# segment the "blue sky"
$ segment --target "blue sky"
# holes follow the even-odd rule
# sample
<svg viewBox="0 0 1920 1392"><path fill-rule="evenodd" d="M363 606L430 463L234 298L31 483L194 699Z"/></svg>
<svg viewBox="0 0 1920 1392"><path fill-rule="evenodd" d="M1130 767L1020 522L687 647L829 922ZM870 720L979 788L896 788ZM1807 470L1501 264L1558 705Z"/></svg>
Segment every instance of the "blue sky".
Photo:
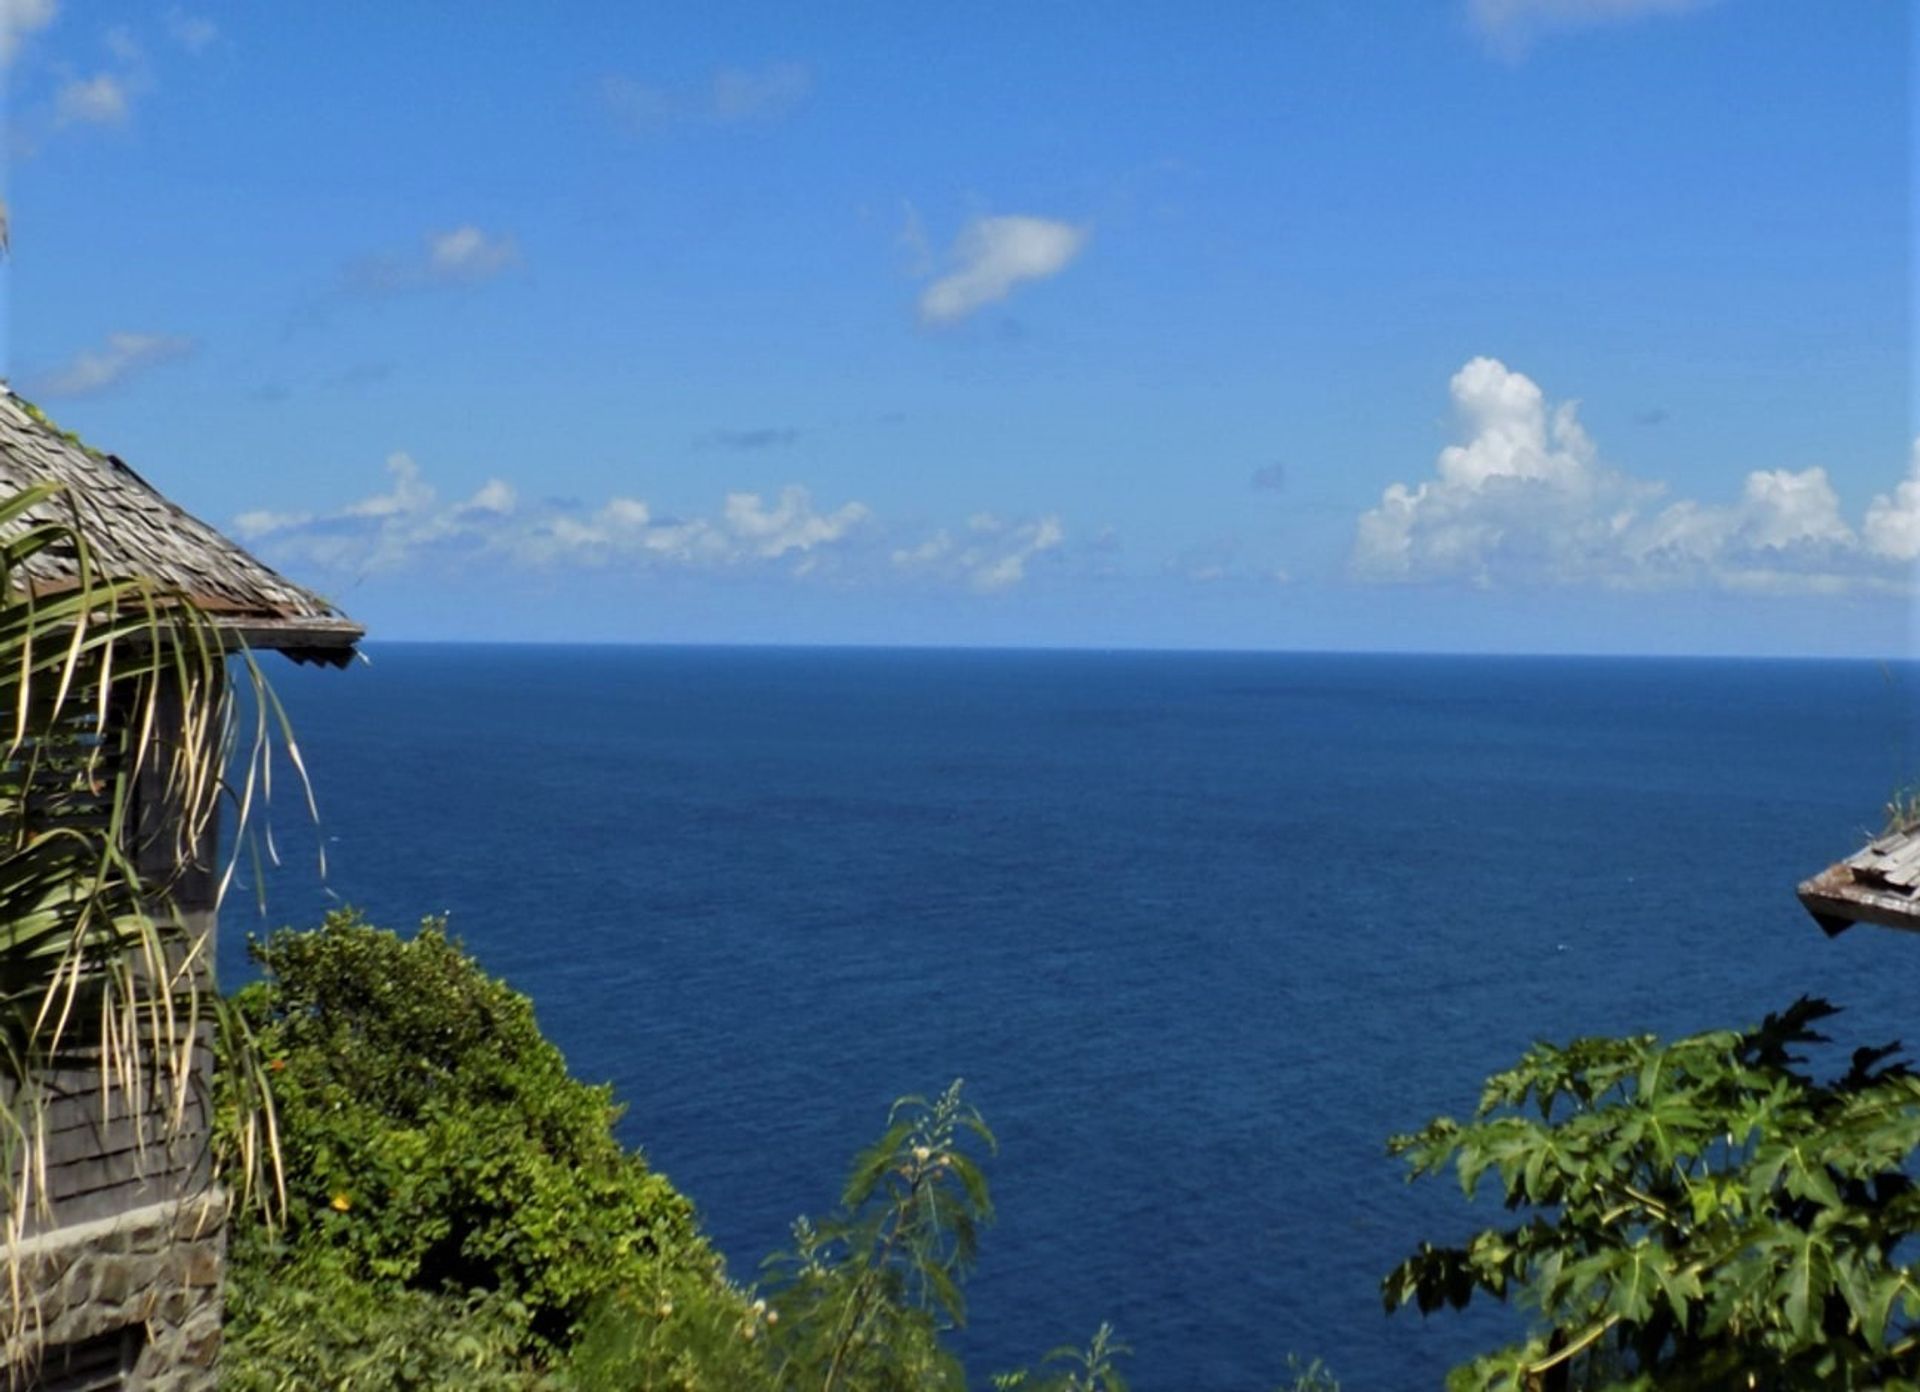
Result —
<svg viewBox="0 0 1920 1392"><path fill-rule="evenodd" d="M1193 6L313 5L7 0L7 370L15 388L388 638L945 643L1904 655L1920 523L1912 402L1911 19L1899 0L1453 0Z"/></svg>

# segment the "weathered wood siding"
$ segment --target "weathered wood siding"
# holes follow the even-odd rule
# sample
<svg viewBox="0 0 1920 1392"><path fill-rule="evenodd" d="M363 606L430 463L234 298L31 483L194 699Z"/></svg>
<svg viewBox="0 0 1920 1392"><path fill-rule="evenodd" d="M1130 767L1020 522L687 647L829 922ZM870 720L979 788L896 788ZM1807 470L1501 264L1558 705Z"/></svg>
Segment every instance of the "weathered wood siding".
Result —
<svg viewBox="0 0 1920 1392"><path fill-rule="evenodd" d="M56 1070L42 1075L43 1140L33 1190L41 1198L27 1224L30 1233L99 1219L161 1201L181 1198L204 1190L210 1178L212 1025L204 1016L195 1022L191 1069L183 1097L170 1069L154 1070L154 1049L145 1049L137 1085L131 1090L103 1072L96 1053L63 1058ZM168 887L164 911L183 931L179 954L195 946L201 989L210 992L216 919L218 818L209 821L192 847L181 846L180 811L167 787L167 758L182 721L178 699L162 699L158 715L161 755L142 768L135 792L133 860L147 882ZM77 1042L98 1036L97 1022L76 1018L68 1033ZM89 810L69 798L61 807L62 817L85 821ZM17 1153L10 1158L17 1175L30 1158Z"/></svg>

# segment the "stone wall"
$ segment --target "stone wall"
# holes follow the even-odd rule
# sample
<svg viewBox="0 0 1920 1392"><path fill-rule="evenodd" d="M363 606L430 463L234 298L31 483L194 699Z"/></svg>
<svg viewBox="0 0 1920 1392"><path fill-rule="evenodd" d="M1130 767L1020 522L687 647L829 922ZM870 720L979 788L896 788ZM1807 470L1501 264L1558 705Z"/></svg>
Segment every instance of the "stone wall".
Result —
<svg viewBox="0 0 1920 1392"><path fill-rule="evenodd" d="M8 1359L16 1368L37 1364L39 1371L26 1384L58 1386L79 1367L118 1362L126 1369L124 1382L75 1380L79 1386L122 1386L142 1392L213 1392L220 1339L228 1199L216 1189L191 1199L151 1204L115 1216L63 1227L28 1239L16 1249L23 1283L37 1307L26 1310L23 1337L7 1342Z"/></svg>

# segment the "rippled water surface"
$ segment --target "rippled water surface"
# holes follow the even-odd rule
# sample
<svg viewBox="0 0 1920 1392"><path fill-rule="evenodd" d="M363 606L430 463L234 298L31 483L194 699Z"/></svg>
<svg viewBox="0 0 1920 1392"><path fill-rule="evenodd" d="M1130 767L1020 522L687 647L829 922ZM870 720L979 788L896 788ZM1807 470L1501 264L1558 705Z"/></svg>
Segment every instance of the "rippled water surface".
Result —
<svg viewBox="0 0 1920 1392"><path fill-rule="evenodd" d="M325 815L332 892L393 927L442 911L487 965L527 992L580 1075L611 1080L629 1108L622 1130L695 1199L737 1273L750 1274L799 1212L829 1207L852 1151L878 1131L889 1099L962 1076L1002 1142L991 1172L1000 1214L971 1287L970 1363L984 1376L1114 1321L1140 1388L1270 1388L1291 1352L1324 1357L1350 1389L1436 1386L1445 1367L1504 1328L1502 1318L1383 1316L1377 1280L1417 1239L1461 1233L1476 1216L1449 1184L1409 1190L1381 1149L1387 1134L1472 1105L1479 1080L1539 1036L1741 1024L1807 990L1848 1004L1847 1038L1909 1034L1920 938L1868 929L1828 942L1792 899L1795 881L1855 847L1892 788L1916 771L1914 674L1868 664L1273 655L375 646L371 665L337 674L271 667L297 724ZM313 922L326 904L284 789L277 816L291 864L273 883L270 922ZM244 975L245 904L228 912L221 956L228 981Z"/></svg>

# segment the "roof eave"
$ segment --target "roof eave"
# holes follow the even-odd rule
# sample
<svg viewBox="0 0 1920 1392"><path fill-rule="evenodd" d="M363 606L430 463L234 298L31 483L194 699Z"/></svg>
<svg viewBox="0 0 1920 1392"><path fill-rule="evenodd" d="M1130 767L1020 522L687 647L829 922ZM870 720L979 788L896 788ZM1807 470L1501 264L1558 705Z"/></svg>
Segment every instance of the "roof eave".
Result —
<svg viewBox="0 0 1920 1392"><path fill-rule="evenodd" d="M254 650L277 651L297 662L344 667L357 657L357 645L365 636L365 629L352 621L340 618L274 618L251 616L220 616L215 625L236 644Z"/></svg>
<svg viewBox="0 0 1920 1392"><path fill-rule="evenodd" d="M1920 931L1920 901L1911 895L1868 884L1856 877L1849 862L1841 862L1800 884L1797 890L1798 898L1830 937L1859 922L1912 931Z"/></svg>

